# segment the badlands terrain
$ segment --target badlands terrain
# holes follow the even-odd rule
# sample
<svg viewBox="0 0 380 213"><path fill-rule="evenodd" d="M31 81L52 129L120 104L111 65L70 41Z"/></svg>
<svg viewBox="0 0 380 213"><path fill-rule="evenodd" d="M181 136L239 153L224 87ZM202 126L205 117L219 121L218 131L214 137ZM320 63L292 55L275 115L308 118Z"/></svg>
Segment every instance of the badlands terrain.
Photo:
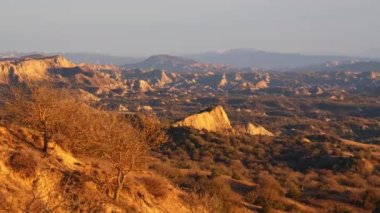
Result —
<svg viewBox="0 0 380 213"><path fill-rule="evenodd" d="M243 63L239 66L219 63L212 55L205 55L209 62L201 62L191 59L165 55L152 56L145 60L134 59L129 63L119 62L127 59L118 58L118 65L95 63L75 63L62 56L32 55L0 59L1 113L0 142L0 212L249 212L380 212L380 62L361 59L334 58L336 61L327 61L323 58L311 59L311 64L302 63L298 67L276 70L276 66L255 68ZM289 55L289 60L299 56Z"/></svg>

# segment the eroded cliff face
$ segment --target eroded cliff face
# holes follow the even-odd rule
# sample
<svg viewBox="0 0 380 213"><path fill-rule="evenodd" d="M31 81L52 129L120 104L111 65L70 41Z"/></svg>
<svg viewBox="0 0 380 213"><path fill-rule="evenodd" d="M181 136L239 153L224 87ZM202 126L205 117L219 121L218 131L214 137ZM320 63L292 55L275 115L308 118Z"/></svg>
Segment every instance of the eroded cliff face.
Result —
<svg viewBox="0 0 380 213"><path fill-rule="evenodd" d="M231 131L233 130L227 115L222 106L218 105L220 106L213 107L196 114L187 117L181 121L178 122L173 125L176 127L189 127L200 130L204 130L218 132L227 131Z"/></svg>
<svg viewBox="0 0 380 213"><path fill-rule="evenodd" d="M245 128L245 132L251 135L257 135L270 136L274 136L274 134L267 130L263 127L259 125L255 125L251 123L248 123Z"/></svg>
<svg viewBox="0 0 380 213"><path fill-rule="evenodd" d="M93 94L109 93L114 90L119 91L121 94L126 91L126 87L123 82L115 80L106 73L100 72L95 69L95 70L89 65L82 64L81 66L77 66L67 59L61 56L43 56L37 55L35 56L28 56L20 58L13 58L0 60L0 84L3 84L19 82L41 82L46 81L55 84L63 85L67 87L79 88L84 90Z"/></svg>
<svg viewBox="0 0 380 213"><path fill-rule="evenodd" d="M73 63L61 56L41 57L43 56L35 56L33 57L28 57L13 59L8 59L0 60L0 82L5 83L13 80L22 81L35 81L48 80L49 78L48 72L51 70L61 68L71 68L75 66Z"/></svg>

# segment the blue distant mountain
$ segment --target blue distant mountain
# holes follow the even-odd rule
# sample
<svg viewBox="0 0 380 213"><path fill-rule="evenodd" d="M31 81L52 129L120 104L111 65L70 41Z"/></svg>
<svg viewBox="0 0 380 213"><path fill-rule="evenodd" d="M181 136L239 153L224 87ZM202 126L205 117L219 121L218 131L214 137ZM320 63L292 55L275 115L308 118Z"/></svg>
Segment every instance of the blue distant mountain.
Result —
<svg viewBox="0 0 380 213"><path fill-rule="evenodd" d="M358 57L343 56L327 55L311 55L292 53L280 53L261 51L256 50L252 49L232 49L232 50L209 52L198 54L184 55L187 57L201 62L208 63L229 64L239 68L250 67L258 68L263 69L292 69L301 67L305 67L324 63L332 61L349 61L353 60L357 61L366 60L370 60L370 58Z"/></svg>

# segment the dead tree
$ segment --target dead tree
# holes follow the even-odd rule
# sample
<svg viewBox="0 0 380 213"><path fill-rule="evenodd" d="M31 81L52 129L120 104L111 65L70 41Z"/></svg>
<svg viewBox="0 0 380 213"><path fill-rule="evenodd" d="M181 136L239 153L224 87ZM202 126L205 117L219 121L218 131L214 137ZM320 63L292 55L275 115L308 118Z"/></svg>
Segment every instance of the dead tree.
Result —
<svg viewBox="0 0 380 213"><path fill-rule="evenodd" d="M2 101L1 112L2 120L6 122L29 127L42 133L43 137L43 146L42 151L47 154L48 152L49 143L55 134L59 132L60 127L65 123L76 107L75 99L70 97L69 93L65 90L61 90L55 89L51 86L47 86L42 84L36 85L19 84L17 85L11 85L7 87L7 89L2 91Z"/></svg>
<svg viewBox="0 0 380 213"><path fill-rule="evenodd" d="M72 132L76 132L76 135L72 135L75 142L73 142L71 147L76 154L103 159L110 162L115 171L116 186L113 190L113 198L116 202L119 200L120 194L125 184L126 176L131 172L142 167L146 158L149 154L149 143L145 140L144 133L140 130L134 127L131 122L121 115L113 112L105 112L92 109L87 109L81 119L77 119L80 124L71 126L71 128L75 128L75 126L80 126L83 131L69 131Z"/></svg>

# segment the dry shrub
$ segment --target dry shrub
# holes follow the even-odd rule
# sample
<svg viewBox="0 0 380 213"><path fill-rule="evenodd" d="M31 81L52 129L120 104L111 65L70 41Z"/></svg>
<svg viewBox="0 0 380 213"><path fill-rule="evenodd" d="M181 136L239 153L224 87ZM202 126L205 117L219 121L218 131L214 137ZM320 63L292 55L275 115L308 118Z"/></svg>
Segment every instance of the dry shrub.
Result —
<svg viewBox="0 0 380 213"><path fill-rule="evenodd" d="M298 199L302 196L302 192L300 188L300 186L293 182L289 182L291 183L287 184L288 186L288 190L286 196L294 199Z"/></svg>
<svg viewBox="0 0 380 213"><path fill-rule="evenodd" d="M269 174L265 172L259 175L258 178L257 182L259 185L256 190L253 191L247 194L247 200L255 204L259 205L263 207L264 211L268 211L273 208L278 209L284 209L285 207L280 201L283 196L284 198L284 190L279 183L274 177Z"/></svg>
<svg viewBox="0 0 380 213"><path fill-rule="evenodd" d="M378 187L380 187L380 176L374 175L370 175L372 176L368 177L368 182L372 185Z"/></svg>
<svg viewBox="0 0 380 213"><path fill-rule="evenodd" d="M183 196L183 200L188 206L192 213L193 212L231 212L232 207L225 208L225 204L223 202L217 195L209 193L201 194L191 193L184 197Z"/></svg>
<svg viewBox="0 0 380 213"><path fill-rule="evenodd" d="M354 212L353 210L345 206L336 204L332 210L330 211L333 213L349 213Z"/></svg>
<svg viewBox="0 0 380 213"><path fill-rule="evenodd" d="M368 210L376 208L377 206L380 202L380 191L379 189L369 188L371 189L367 189L362 195L362 204L363 208L368 209Z"/></svg>
<svg viewBox="0 0 380 213"><path fill-rule="evenodd" d="M340 182L342 185L354 187L359 188L366 186L366 180L365 180L358 175L356 174L350 174L350 175L342 177L341 178Z"/></svg>
<svg viewBox="0 0 380 213"><path fill-rule="evenodd" d="M11 212L12 206L8 201L6 197L10 195L6 192L4 193L5 192L0 192L0 212Z"/></svg>
<svg viewBox="0 0 380 213"><path fill-rule="evenodd" d="M85 184L89 182L89 177L79 172L75 171L71 172L65 173L60 181L60 189L62 192L62 196L64 200L64 207L69 210L77 212L104 212L104 206L106 202L106 198L98 193L93 191L89 191Z"/></svg>
<svg viewBox="0 0 380 213"><path fill-rule="evenodd" d="M152 169L158 174L167 178L172 179L176 179L181 176L183 176L179 170L168 165L163 163L156 163L152 165L151 164L150 169Z"/></svg>
<svg viewBox="0 0 380 213"><path fill-rule="evenodd" d="M74 171L72 172L68 172L63 174L61 181L61 183L60 183L62 188L67 190L78 189L83 189L84 185L88 178L86 178L78 171Z"/></svg>
<svg viewBox="0 0 380 213"><path fill-rule="evenodd" d="M176 184L182 189L188 192L189 195L190 196L184 199L185 203L189 205L193 212L237 212L231 210L238 206L236 200L238 200L237 195L233 193L229 185L223 179L215 178L208 176L200 174L190 174L182 177L176 180ZM201 211L200 209L205 210Z"/></svg>
<svg viewBox="0 0 380 213"><path fill-rule="evenodd" d="M338 182L335 176L328 171L322 171L321 175L319 178L321 184L322 184L320 188L321 190L321 192L325 192L329 193L333 192L338 193L343 190L344 190L344 186L343 188ZM354 183L349 183L352 184Z"/></svg>
<svg viewBox="0 0 380 213"><path fill-rule="evenodd" d="M28 154L17 152L13 152L10 156L8 160L8 165L15 171L19 173L23 176L27 178L34 177L36 173L36 169L38 165L38 163L34 156L30 154Z"/></svg>
<svg viewBox="0 0 380 213"><path fill-rule="evenodd" d="M143 184L146 190L156 198L166 198L169 192L169 190L166 183L163 180L156 177L144 177L139 180L143 183Z"/></svg>

